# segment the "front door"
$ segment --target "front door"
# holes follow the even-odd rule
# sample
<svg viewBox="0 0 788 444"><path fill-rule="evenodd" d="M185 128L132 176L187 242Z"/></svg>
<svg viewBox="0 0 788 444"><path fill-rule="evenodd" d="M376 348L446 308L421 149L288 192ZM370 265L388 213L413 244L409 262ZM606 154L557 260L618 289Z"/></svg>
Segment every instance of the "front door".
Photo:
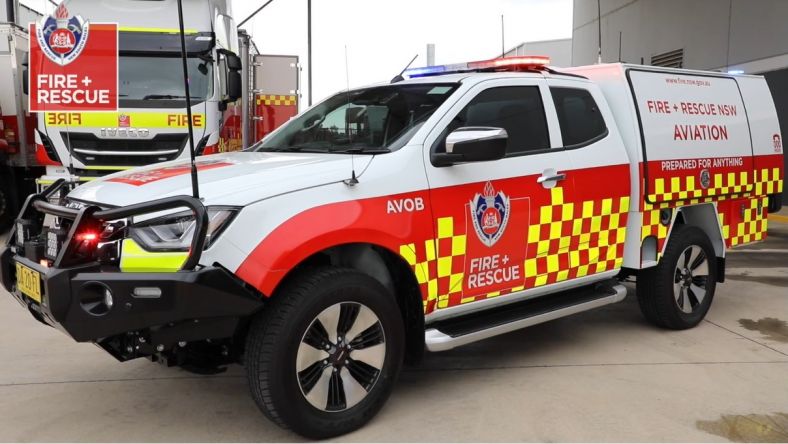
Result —
<svg viewBox="0 0 788 444"><path fill-rule="evenodd" d="M562 238L562 228L573 213L567 210L574 192L571 176L564 174L570 163L567 153L561 149L560 132L555 117L554 106L544 78L535 76L531 78L491 80L479 83L452 108L426 140L427 171L435 226L433 260L429 270L427 312L496 297L545 284L563 269L558 254L569 249L568 238ZM473 126L504 128L508 134L507 157L496 161L463 163L445 167L436 167L430 161L430 152L445 150L445 139L453 129Z"/></svg>

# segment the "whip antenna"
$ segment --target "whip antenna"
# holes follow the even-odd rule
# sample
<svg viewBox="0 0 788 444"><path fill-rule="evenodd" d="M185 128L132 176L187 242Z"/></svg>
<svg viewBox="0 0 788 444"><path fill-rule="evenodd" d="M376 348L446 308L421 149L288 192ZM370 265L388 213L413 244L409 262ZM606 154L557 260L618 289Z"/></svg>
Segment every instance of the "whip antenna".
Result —
<svg viewBox="0 0 788 444"><path fill-rule="evenodd" d="M199 199L199 191L197 169L195 159L195 153L193 127L193 123L191 107L190 90L187 59L183 13L182 0L177 0L181 48L181 54L183 73L185 95L187 119L188 119L188 129L190 149L191 171L192 192L194 197Z"/></svg>

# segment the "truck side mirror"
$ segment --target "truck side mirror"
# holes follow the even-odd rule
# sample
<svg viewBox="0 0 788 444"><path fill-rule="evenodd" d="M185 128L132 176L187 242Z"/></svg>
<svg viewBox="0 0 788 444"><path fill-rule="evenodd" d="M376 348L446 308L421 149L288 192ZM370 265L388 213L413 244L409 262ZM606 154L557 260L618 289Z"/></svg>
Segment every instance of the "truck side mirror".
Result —
<svg viewBox="0 0 788 444"><path fill-rule="evenodd" d="M29 59L29 53L24 53L22 64L24 68L22 71L22 80L23 92L25 95L29 95L29 75L28 71Z"/></svg>
<svg viewBox="0 0 788 444"><path fill-rule="evenodd" d="M223 97L223 103L229 103L234 102L242 97L242 76L241 78L242 63L241 58L234 53L226 50L220 50L220 55L223 61L224 77L225 81Z"/></svg>
<svg viewBox="0 0 788 444"><path fill-rule="evenodd" d="M508 140L508 135L505 129L493 127L462 127L453 131L447 136L445 144L445 152L433 153L433 160L436 166L448 166L454 163L488 161L497 160L505 157Z"/></svg>

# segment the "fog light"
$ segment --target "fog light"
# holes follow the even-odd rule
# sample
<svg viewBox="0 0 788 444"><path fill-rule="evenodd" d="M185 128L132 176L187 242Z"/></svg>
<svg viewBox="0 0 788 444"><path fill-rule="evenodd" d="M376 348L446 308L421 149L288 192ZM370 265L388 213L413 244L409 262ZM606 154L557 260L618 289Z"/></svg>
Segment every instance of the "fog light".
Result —
<svg viewBox="0 0 788 444"><path fill-rule="evenodd" d="M89 282L83 285L79 293L79 299L81 308L89 314L96 316L102 316L108 313L112 308L114 304L112 291L105 285L98 282Z"/></svg>
<svg viewBox="0 0 788 444"><path fill-rule="evenodd" d="M155 287L136 287L133 291L133 296L136 298L160 298L162 294L161 288Z"/></svg>

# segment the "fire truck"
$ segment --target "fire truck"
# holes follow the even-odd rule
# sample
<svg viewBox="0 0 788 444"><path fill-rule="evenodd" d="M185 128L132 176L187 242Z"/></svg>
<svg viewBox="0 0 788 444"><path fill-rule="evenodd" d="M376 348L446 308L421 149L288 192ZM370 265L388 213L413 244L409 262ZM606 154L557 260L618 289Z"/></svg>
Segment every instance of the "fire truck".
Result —
<svg viewBox="0 0 788 444"><path fill-rule="evenodd" d="M0 229L9 223L28 194L63 178L74 184L83 183L109 173L137 166L190 157L181 63L176 1L172 0L127 0L97 3L89 0L69 0L58 6L93 22L119 22L119 108L117 112L54 112L31 114L27 109L26 69L28 45L27 23L36 17L28 13L22 22L13 15L23 6L7 7L8 23L0 24L0 32L9 39L2 41L9 48L0 55L0 79L3 91L0 101L7 146L0 145L0 166L3 178L0 190ZM236 29L229 2L222 0L190 0L184 13L192 105L194 144L198 155L240 150L250 145L299 112L299 67L297 56L259 54L250 36Z"/></svg>
<svg viewBox="0 0 788 444"><path fill-rule="evenodd" d="M72 190L63 206L48 202L61 184L28 198L0 260L0 280L11 295L40 323L58 328L78 342L93 342L120 361L143 357L169 365L209 368L237 362L245 366L251 394L262 412L274 422L310 438L324 438L349 432L368 422L387 400L404 362L417 362L424 351L441 352L522 328L619 302L628 294L623 282L635 280L639 305L646 320L666 329L689 330L704 318L724 277L727 250L761 240L767 235L767 214L780 210L784 173L781 134L773 100L763 77L622 64L604 64L567 69L551 68L544 57L527 56L412 69L390 83L343 91L302 113L245 152L198 157L196 179L189 162L176 161L116 173ZM193 180L199 180L200 196L191 195Z"/></svg>

